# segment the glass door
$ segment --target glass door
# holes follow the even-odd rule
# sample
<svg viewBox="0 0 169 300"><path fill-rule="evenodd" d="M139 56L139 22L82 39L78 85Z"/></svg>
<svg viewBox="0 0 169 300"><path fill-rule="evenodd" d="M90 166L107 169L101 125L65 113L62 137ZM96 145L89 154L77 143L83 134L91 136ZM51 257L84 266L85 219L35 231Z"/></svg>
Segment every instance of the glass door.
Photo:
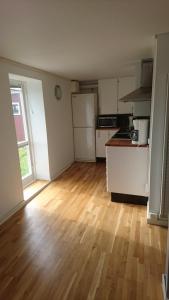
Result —
<svg viewBox="0 0 169 300"><path fill-rule="evenodd" d="M15 125L18 149L20 164L23 186L24 187L34 181L34 172L33 157L33 153L31 145L30 131L28 119L29 116L27 112L26 105L26 101L24 92L23 85L19 85L15 86L11 86L10 91L11 91L12 103L12 107Z"/></svg>

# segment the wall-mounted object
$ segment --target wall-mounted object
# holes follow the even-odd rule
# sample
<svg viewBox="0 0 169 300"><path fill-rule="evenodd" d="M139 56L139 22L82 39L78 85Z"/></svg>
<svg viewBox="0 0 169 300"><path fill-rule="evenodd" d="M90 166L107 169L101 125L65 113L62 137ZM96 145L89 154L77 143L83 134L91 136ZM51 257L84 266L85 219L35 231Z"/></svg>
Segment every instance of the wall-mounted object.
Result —
<svg viewBox="0 0 169 300"><path fill-rule="evenodd" d="M56 85L55 88L55 96L57 100L61 100L62 96L62 90L60 85Z"/></svg>

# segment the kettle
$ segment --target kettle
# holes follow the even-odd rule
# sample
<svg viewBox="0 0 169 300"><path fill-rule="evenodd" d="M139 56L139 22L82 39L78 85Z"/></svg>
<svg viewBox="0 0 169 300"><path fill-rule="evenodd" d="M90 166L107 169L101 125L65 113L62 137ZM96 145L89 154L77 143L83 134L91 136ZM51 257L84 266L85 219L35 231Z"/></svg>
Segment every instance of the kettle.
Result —
<svg viewBox="0 0 169 300"><path fill-rule="evenodd" d="M133 121L134 129L131 133L132 144L145 145L147 144L148 140L148 131L149 123L149 119L134 119Z"/></svg>

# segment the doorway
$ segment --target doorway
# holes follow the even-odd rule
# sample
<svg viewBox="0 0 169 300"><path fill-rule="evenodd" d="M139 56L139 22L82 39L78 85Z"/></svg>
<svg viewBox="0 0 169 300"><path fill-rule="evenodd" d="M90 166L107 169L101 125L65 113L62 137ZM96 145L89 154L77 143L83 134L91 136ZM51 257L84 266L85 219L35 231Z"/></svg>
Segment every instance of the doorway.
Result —
<svg viewBox="0 0 169 300"><path fill-rule="evenodd" d="M24 85L25 84L17 82L13 84L12 83L10 89L12 101L12 111L14 119L15 125L17 142L19 158L21 174L22 178L23 188L30 184L34 181L35 177L34 176L34 168L33 149L31 141L31 129L29 125L30 124L29 119L29 112L27 103L26 99L26 95Z"/></svg>

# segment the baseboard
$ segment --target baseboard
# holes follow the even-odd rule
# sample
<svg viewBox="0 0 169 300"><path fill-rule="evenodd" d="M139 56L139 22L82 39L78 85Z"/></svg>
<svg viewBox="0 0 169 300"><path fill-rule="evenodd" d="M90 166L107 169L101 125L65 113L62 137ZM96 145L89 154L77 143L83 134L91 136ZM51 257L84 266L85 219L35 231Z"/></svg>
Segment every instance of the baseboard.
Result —
<svg viewBox="0 0 169 300"><path fill-rule="evenodd" d="M53 176L51 179L51 181L55 181L54 180L58 178L56 177L58 177L65 171L69 168L71 167L74 162L73 160L72 162L67 165Z"/></svg>
<svg viewBox="0 0 169 300"><path fill-rule="evenodd" d="M168 219L166 218L159 217L159 215L155 213L149 213L151 212L147 213L147 222L148 224L157 225L161 226L168 227Z"/></svg>
<svg viewBox="0 0 169 300"><path fill-rule="evenodd" d="M166 274L162 274L162 283L163 297L164 300L169 300L166 295L166 277L167 275Z"/></svg>
<svg viewBox="0 0 169 300"><path fill-rule="evenodd" d="M50 180L47 184L42 187L29 198L26 200L24 200L17 205L16 207L11 210L4 216L0 219L0 225L4 223L5 222L17 212L21 209L23 208L34 198L43 190L52 182Z"/></svg>
<svg viewBox="0 0 169 300"><path fill-rule="evenodd" d="M1 217L0 221L0 225L4 223L5 222L18 211L26 205L25 201L24 200L22 201L18 204L11 210L6 214L5 215Z"/></svg>
<svg viewBox="0 0 169 300"><path fill-rule="evenodd" d="M140 205L147 205L148 197L141 196L128 194L116 193L112 192L114 193L111 193L111 201L113 202L124 203Z"/></svg>
<svg viewBox="0 0 169 300"><path fill-rule="evenodd" d="M53 181L66 170L74 163L74 161L69 164L63 169L59 172L57 174L55 178L54 178L50 181L48 183L40 189L33 195L27 200L26 201L24 200L22 201L6 214L0 218L0 225L4 223L5 222L17 212L24 207L34 198L44 189L51 183L52 180Z"/></svg>
<svg viewBox="0 0 169 300"><path fill-rule="evenodd" d="M106 162L106 158L104 157L96 157L96 162Z"/></svg>
<svg viewBox="0 0 169 300"><path fill-rule="evenodd" d="M83 159L75 159L75 162L90 163L96 163L96 159L92 160L86 160L82 158Z"/></svg>

